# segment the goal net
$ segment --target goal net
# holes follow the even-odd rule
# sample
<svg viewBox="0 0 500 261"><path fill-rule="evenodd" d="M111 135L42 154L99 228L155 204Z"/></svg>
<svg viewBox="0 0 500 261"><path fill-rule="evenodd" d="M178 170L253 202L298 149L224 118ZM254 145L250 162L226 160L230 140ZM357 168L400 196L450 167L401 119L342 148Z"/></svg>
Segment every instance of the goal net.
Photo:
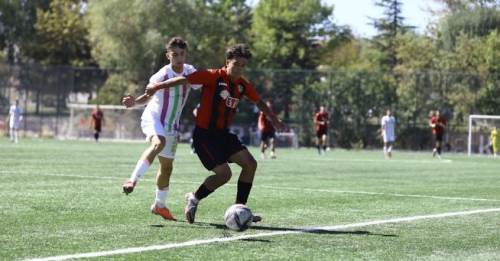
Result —
<svg viewBox="0 0 500 261"><path fill-rule="evenodd" d="M500 116L496 115L469 115L468 138L468 155L477 154L491 154L490 147L491 142L490 139L491 131L495 126L500 132Z"/></svg>
<svg viewBox="0 0 500 261"><path fill-rule="evenodd" d="M142 112L144 108L140 106L129 108L125 108L124 106L112 105L99 105L100 110L103 112L104 118L100 138L104 139L121 140L137 140L144 139L144 135L141 130L140 125L140 120ZM65 132L62 133L63 137L61 138L72 139L93 139L94 130L92 124L92 112L96 107L96 105L86 104L68 104L68 108L70 109L70 115L65 128Z"/></svg>

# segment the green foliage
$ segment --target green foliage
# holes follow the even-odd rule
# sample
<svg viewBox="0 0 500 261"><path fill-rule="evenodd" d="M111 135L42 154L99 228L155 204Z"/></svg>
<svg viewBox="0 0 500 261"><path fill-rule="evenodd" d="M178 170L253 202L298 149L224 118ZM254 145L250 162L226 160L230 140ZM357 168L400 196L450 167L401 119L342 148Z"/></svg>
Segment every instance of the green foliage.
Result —
<svg viewBox="0 0 500 261"><path fill-rule="evenodd" d="M35 25L36 35L35 41L31 43L28 52L30 57L37 62L42 64L82 66L95 64L91 58L90 47L88 40L88 33L87 28L84 22L84 2L81 0L52 0L50 4L50 9L45 11L41 9L37 9L37 21Z"/></svg>
<svg viewBox="0 0 500 261"><path fill-rule="evenodd" d="M477 8L473 9L464 9L452 13L444 17L442 22L440 24L440 35L444 46L448 49L452 49L457 43L457 37L461 34L465 34L470 37L480 36L479 37L488 35L493 30L500 28L500 10L497 8Z"/></svg>
<svg viewBox="0 0 500 261"><path fill-rule="evenodd" d="M190 45L188 56L188 63L192 63L198 68L210 68L222 66L225 60L224 53L228 43L244 40L249 24L249 10L243 1L218 1L150 0L146 6L142 0L125 1L112 0L108 1L94 1L89 3L90 38L93 45L93 55L101 67L118 71L129 79L138 83L136 93L142 91L151 74L168 62L165 57L164 45L172 36L180 36L187 40Z"/></svg>
<svg viewBox="0 0 500 261"><path fill-rule="evenodd" d="M91 102L99 104L120 104L122 96L126 94L132 94L136 91L138 87L130 82L132 82L123 75L119 74L111 74L108 78L106 82L103 86L98 92L97 97Z"/></svg>
<svg viewBox="0 0 500 261"><path fill-rule="evenodd" d="M37 9L41 9L45 10L49 7L50 0L30 1L32 0L1 0L0 5L0 50L4 50L6 54L5 57L9 63L20 62L26 60L25 52L29 51L30 44L34 39L35 34L34 25L37 20Z"/></svg>
<svg viewBox="0 0 500 261"><path fill-rule="evenodd" d="M377 29L378 33L372 40L375 48L381 51L379 63L382 69L391 71L398 63L396 52L396 36L400 33L404 33L413 27L404 24L405 19L402 15L402 2L399 0L378 0L375 5L383 8L383 17L376 19L372 18L372 25Z"/></svg>
<svg viewBox="0 0 500 261"><path fill-rule="evenodd" d="M315 68L318 64L318 57L320 53L317 41L322 37L334 35L335 29L334 25L330 18L333 8L331 7L322 5L320 0L263 0L258 3L254 13L252 29L253 39L253 45L258 66L266 68L279 68L284 69L295 68L310 69Z"/></svg>

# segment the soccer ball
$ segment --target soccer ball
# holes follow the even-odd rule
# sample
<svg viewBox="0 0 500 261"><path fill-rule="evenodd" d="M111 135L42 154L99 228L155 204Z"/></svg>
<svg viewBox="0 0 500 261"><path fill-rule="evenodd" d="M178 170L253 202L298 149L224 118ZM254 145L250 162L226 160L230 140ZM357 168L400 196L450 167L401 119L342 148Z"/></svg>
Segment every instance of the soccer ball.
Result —
<svg viewBox="0 0 500 261"><path fill-rule="evenodd" d="M249 228L253 220L253 215L250 209L246 205L240 204L234 204L227 209L225 213L224 218L225 224L229 229L237 231L243 231Z"/></svg>

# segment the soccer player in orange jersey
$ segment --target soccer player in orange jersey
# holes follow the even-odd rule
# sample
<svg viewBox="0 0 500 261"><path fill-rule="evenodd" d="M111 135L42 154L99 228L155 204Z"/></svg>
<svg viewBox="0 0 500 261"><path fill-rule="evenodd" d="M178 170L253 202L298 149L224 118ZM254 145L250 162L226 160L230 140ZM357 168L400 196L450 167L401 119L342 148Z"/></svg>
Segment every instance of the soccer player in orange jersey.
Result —
<svg viewBox="0 0 500 261"><path fill-rule="evenodd" d="M188 223L194 223L198 203L230 180L232 173L228 163L233 162L241 166L241 172L238 179L235 203L246 204L252 187L254 177L257 167L257 162L236 136L228 131L240 101L244 97L256 104L259 109L269 116L274 125L279 128L284 128L283 124L272 114L267 106L260 98L252 84L243 77L243 73L252 55L248 47L243 44L238 44L227 49L226 54L226 63L223 68L198 71L186 77L177 77L163 82L147 85L146 94L151 95L159 90L183 83L201 84L202 88L200 105L196 120L196 127L193 133L194 146L199 159L207 170L212 171L213 175L208 176L195 192L187 193L186 198L185 216ZM254 217L254 221L259 221L261 217Z"/></svg>
<svg viewBox="0 0 500 261"><path fill-rule="evenodd" d="M271 160L276 158L275 149L275 129L269 117L265 115L265 113L261 111L259 114L258 123L258 127L260 131L261 137L260 149L261 153L261 158L265 160L265 151L267 147L270 147L271 152L270 155ZM275 113L272 110L272 106L271 102L267 99L266 104L271 112L271 113Z"/></svg>
<svg viewBox="0 0 500 261"><path fill-rule="evenodd" d="M442 148L442 143L446 125L447 125L447 121L445 117L442 116L439 110L436 110L431 117L429 121L429 126L431 127L433 136L435 141L435 145L433 151L433 157L437 156L439 157L441 156Z"/></svg>
<svg viewBox="0 0 500 261"><path fill-rule="evenodd" d="M316 141L318 152L320 155L325 153L326 151L326 143L328 132L329 115L324 106L320 106L319 112L316 113L314 117L315 128L316 130Z"/></svg>

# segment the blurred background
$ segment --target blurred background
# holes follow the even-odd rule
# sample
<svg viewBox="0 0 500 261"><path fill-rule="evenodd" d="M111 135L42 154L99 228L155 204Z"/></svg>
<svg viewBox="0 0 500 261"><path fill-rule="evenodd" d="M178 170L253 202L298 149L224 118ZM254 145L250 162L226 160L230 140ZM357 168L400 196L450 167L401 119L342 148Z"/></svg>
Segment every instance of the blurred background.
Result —
<svg viewBox="0 0 500 261"><path fill-rule="evenodd" d="M263 98L272 100L274 110L287 123L297 140L282 138L282 146L310 146L314 144L313 115L324 104L330 114L329 147L352 148L375 148L381 146L380 119L388 107L393 110L397 120L397 147L401 149L422 150L431 148L432 144L428 120L430 111L439 109L449 122L445 139L447 150L461 152L467 149L468 117L472 114L500 115L500 0L429 0L425 1L395 0L352 1L288 0L264 0L256 1L234 0L94 0L0 0L0 134L8 135L8 108L18 99L23 111L20 133L26 137L91 138L90 114L96 103L101 105L106 121L101 137L112 139L143 139L140 127L141 108L127 111L118 105L124 94L142 94L150 76L167 63L164 53L164 45L172 36L181 36L189 42L188 62L199 69L223 67L225 48L236 43L250 44L254 56L246 73ZM257 122L257 114L253 104L245 102L240 104L234 127L246 143L252 143ZM188 141L194 122L192 111L199 99L199 92L193 91L183 114L183 140ZM492 126L500 126L498 120L474 122L474 135L487 137Z"/></svg>

